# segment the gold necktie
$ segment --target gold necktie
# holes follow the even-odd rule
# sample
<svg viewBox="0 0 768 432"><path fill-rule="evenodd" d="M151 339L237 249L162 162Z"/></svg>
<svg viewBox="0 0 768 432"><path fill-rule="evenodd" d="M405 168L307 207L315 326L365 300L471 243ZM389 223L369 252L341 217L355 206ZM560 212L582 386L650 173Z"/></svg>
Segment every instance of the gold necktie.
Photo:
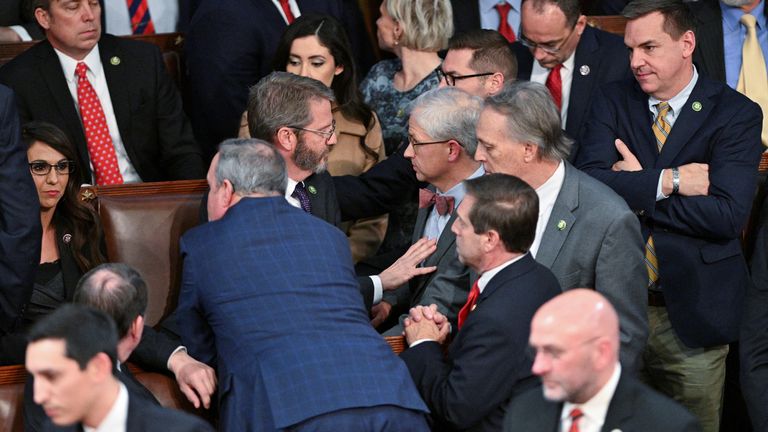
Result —
<svg viewBox="0 0 768 432"><path fill-rule="evenodd" d="M668 102L661 102L656 105L658 114L654 120L652 127L653 132L656 139L657 149L660 153L671 130L671 125L667 122L666 117L670 109ZM648 279L648 285L650 286L659 280L658 264L658 260L656 256L654 243L651 235L646 242L645 261L647 269Z"/></svg>
<svg viewBox="0 0 768 432"><path fill-rule="evenodd" d="M765 60L758 41L756 30L756 18L752 15L748 14L744 14L740 20L747 30L742 52L742 65L736 90L745 95L755 102L759 104L763 112L763 125L761 138L764 146L768 147L768 75L766 68Z"/></svg>

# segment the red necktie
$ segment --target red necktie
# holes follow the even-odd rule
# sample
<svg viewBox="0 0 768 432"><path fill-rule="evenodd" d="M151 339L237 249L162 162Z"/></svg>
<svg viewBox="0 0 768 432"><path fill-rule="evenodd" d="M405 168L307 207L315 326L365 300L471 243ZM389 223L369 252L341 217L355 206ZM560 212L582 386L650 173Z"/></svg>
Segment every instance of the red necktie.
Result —
<svg viewBox="0 0 768 432"><path fill-rule="evenodd" d="M131 22L132 31L134 35L146 35L155 33L153 22L152 22L149 10L147 0L126 0L127 5Z"/></svg>
<svg viewBox="0 0 768 432"><path fill-rule="evenodd" d="M285 14L286 18L287 21L289 25L293 22L295 18L292 12L289 4L289 0L279 0L281 6Z"/></svg>
<svg viewBox="0 0 768 432"><path fill-rule="evenodd" d="M545 84L549 90L555 103L560 110L562 106L562 81L560 73L561 67L562 69L562 64L558 64L553 68L550 71Z"/></svg>
<svg viewBox="0 0 768 432"><path fill-rule="evenodd" d="M77 91L78 104L83 125L90 159L93 166L96 185L123 184L123 178L120 172L114 147L103 110L97 95L86 75L87 65L80 61L76 67L76 74L78 78Z"/></svg>
<svg viewBox="0 0 768 432"><path fill-rule="evenodd" d="M427 208L432 205L435 205L437 211L440 216L452 213L455 202L455 198L451 196L443 195L438 194L427 189L422 188L419 192L419 208Z"/></svg>
<svg viewBox="0 0 768 432"><path fill-rule="evenodd" d="M509 11L511 10L511 5L505 2L495 6L498 12L500 17L500 21L498 29L498 32L503 36L511 43L515 41L516 37L514 31L509 24L507 19Z"/></svg>
<svg viewBox="0 0 768 432"><path fill-rule="evenodd" d="M568 432L580 432L580 427L579 429L578 423L580 419L583 415L583 413L580 409L576 408L575 408L570 412L569 416L571 419L571 425Z"/></svg>
<svg viewBox="0 0 768 432"><path fill-rule="evenodd" d="M460 330L470 311L474 310L477 300L480 294L478 282L477 280L473 285L468 296L467 301L458 314L458 329Z"/></svg>

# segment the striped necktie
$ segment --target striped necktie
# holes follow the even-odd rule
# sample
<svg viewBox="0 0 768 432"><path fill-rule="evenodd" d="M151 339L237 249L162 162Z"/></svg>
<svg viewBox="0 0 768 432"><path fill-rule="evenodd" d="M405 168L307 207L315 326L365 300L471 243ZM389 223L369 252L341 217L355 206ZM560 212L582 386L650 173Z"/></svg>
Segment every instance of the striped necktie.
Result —
<svg viewBox="0 0 768 432"><path fill-rule="evenodd" d="M661 102L656 105L658 114L654 120L652 128L656 141L657 149L660 153L671 130L671 125L666 121L666 116L670 109L668 102ZM646 245L645 256L645 260L648 276L648 285L650 286L657 282L659 278L658 265L658 261L652 236L649 236Z"/></svg>
<svg viewBox="0 0 768 432"><path fill-rule="evenodd" d="M155 34L154 25L152 21L148 5L148 0L126 0L130 18L132 31L134 35L146 35Z"/></svg>

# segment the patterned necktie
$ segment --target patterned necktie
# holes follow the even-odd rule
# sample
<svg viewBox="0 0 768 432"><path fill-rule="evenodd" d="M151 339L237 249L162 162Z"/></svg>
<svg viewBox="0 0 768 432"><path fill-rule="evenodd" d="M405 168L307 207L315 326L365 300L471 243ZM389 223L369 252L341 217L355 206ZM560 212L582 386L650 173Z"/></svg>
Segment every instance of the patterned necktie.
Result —
<svg viewBox="0 0 768 432"><path fill-rule="evenodd" d="M90 159L94 170L95 181L97 185L123 184L124 180L120 172L115 150L101 104L97 95L86 75L88 67L85 63L79 62L76 67L76 74L78 78L77 89L78 104L83 125Z"/></svg>
<svg viewBox="0 0 768 432"><path fill-rule="evenodd" d="M434 204L438 214L438 215L442 216L447 214L450 215L454 208L455 202L455 198L451 196L438 194L422 187L419 192L419 208L427 208Z"/></svg>
<svg viewBox="0 0 768 432"><path fill-rule="evenodd" d="M511 9L511 5L505 2L496 5L495 7L499 15L500 21L498 29L498 32L503 36L511 43L515 41L516 37L514 31L508 22L508 14Z"/></svg>
<svg viewBox="0 0 768 432"><path fill-rule="evenodd" d="M580 432L580 429L578 423L580 419L584 415L582 411L578 408L574 408L569 414L569 418L571 419L571 424L568 432Z"/></svg>
<svg viewBox="0 0 768 432"><path fill-rule="evenodd" d="M478 282L477 280L473 285L469 293L467 301L461 309L458 314L457 320L458 326L459 331L471 311L475 309L476 302L480 294Z"/></svg>
<svg viewBox="0 0 768 432"><path fill-rule="evenodd" d="M291 196L299 201L302 209L307 213L311 213L311 205L308 193L303 183L304 182L298 182Z"/></svg>
<svg viewBox="0 0 768 432"><path fill-rule="evenodd" d="M552 96L553 100L560 110L562 106L562 81L560 71L562 68L562 64L558 64L550 70L546 80L545 85L549 90Z"/></svg>
<svg viewBox="0 0 768 432"><path fill-rule="evenodd" d="M763 125L761 139L764 146L768 146L768 74L766 67L765 59L758 41L756 29L756 20L754 16L750 14L743 14L739 21L746 27L747 31L742 50L742 65L736 90L745 95L760 106L763 112Z"/></svg>
<svg viewBox="0 0 768 432"><path fill-rule="evenodd" d="M661 102L656 105L658 114L654 120L652 127L658 150L660 153L671 130L671 125L667 122L666 117L670 109L668 102ZM652 236L649 236L646 244L645 257L645 261L647 269L648 279L648 285L650 286L657 282L659 278L658 263L658 259L655 252L655 247Z"/></svg>
<svg viewBox="0 0 768 432"><path fill-rule="evenodd" d="M148 6L148 0L126 0L133 34L136 35L146 35L155 34L154 24L153 24Z"/></svg>
<svg viewBox="0 0 768 432"><path fill-rule="evenodd" d="M283 10L288 24L290 25L295 19L295 18L292 12L289 4L289 0L279 0L280 5L282 9Z"/></svg>

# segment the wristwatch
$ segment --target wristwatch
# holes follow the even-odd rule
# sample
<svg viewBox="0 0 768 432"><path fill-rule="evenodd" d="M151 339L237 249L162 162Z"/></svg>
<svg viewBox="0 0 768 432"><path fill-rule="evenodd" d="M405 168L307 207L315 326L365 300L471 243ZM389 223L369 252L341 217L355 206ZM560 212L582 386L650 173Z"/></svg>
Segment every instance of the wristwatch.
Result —
<svg viewBox="0 0 768 432"><path fill-rule="evenodd" d="M679 192L680 180L680 174L679 169L676 167L671 169L672 175L672 194L676 194Z"/></svg>

